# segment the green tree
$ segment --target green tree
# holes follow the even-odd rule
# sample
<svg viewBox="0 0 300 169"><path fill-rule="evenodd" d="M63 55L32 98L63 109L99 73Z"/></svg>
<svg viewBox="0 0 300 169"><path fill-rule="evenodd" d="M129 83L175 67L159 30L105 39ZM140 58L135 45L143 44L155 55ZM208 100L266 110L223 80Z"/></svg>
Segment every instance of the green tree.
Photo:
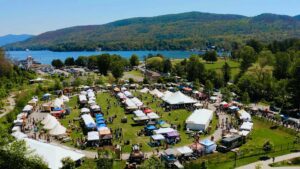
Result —
<svg viewBox="0 0 300 169"><path fill-rule="evenodd" d="M87 67L90 69L97 69L97 56L89 56L88 59L87 63Z"/></svg>
<svg viewBox="0 0 300 169"><path fill-rule="evenodd" d="M274 69L273 73L276 78L279 79L283 79L288 77L288 71L291 65L291 62L290 57L288 53L287 53L280 52L275 55L275 60L276 64L274 65Z"/></svg>
<svg viewBox="0 0 300 169"><path fill-rule="evenodd" d="M145 77L143 80L143 84L149 84L149 80Z"/></svg>
<svg viewBox="0 0 300 169"><path fill-rule="evenodd" d="M172 68L172 64L170 59L165 59L163 62L163 71L164 73L168 73L171 72Z"/></svg>
<svg viewBox="0 0 300 169"><path fill-rule="evenodd" d="M187 79L190 81L196 81L194 80L199 79L202 83L204 80L205 69L204 64L199 61L199 57L197 56L191 56L188 61L187 64L186 68L187 70Z"/></svg>
<svg viewBox="0 0 300 169"><path fill-rule="evenodd" d="M205 93L209 95L207 96L211 96L211 95L213 91L214 86L213 85L211 81L210 80L206 80L204 90Z"/></svg>
<svg viewBox="0 0 300 169"><path fill-rule="evenodd" d="M125 70L124 65L122 61L114 61L113 63L112 61L111 68L111 73L113 74L114 78L118 79L117 80L123 76L124 70L124 68Z"/></svg>
<svg viewBox="0 0 300 169"><path fill-rule="evenodd" d="M264 48L263 44L259 41L254 39L250 39L252 40L247 41L246 45L250 46L251 47L255 50L256 53L260 53L263 49Z"/></svg>
<svg viewBox="0 0 300 169"><path fill-rule="evenodd" d="M61 82L57 79L56 79L54 83L54 85L53 89L56 90L61 90L63 87Z"/></svg>
<svg viewBox="0 0 300 169"><path fill-rule="evenodd" d="M67 158L63 158L61 161L63 165L61 168L62 169L75 169L76 168L75 163L70 157L65 157Z"/></svg>
<svg viewBox="0 0 300 169"><path fill-rule="evenodd" d="M223 76L225 83L229 82L229 81L231 77L231 69L228 63L226 61L222 68L223 74Z"/></svg>
<svg viewBox="0 0 300 169"><path fill-rule="evenodd" d="M239 50L239 54L238 54L239 56L238 57L242 59L240 69L241 67L241 73L244 73L256 60L256 54L253 48L249 46L245 46Z"/></svg>
<svg viewBox="0 0 300 169"><path fill-rule="evenodd" d="M212 63L216 61L217 61L217 52L215 51L208 51L204 54L203 59L205 60Z"/></svg>
<svg viewBox="0 0 300 169"><path fill-rule="evenodd" d="M165 169L165 167L161 160L158 158L154 156L152 156L147 160L143 163L143 164L138 167L138 169Z"/></svg>
<svg viewBox="0 0 300 169"><path fill-rule="evenodd" d="M97 167L97 169L111 169L113 168L114 158L113 160L113 155L106 150L107 151L100 152L99 150L98 152Z"/></svg>
<svg viewBox="0 0 300 169"><path fill-rule="evenodd" d="M68 57L67 59L66 57L64 64L67 66L71 66L75 65L75 61L73 57Z"/></svg>
<svg viewBox="0 0 300 169"><path fill-rule="evenodd" d="M64 63L59 59L54 59L53 61L52 59L51 65L56 68L59 69L63 67L64 65Z"/></svg>
<svg viewBox="0 0 300 169"><path fill-rule="evenodd" d="M226 87L221 89L222 96L222 100L227 101L225 102L230 102L232 99L232 94L230 90Z"/></svg>
<svg viewBox="0 0 300 169"><path fill-rule="evenodd" d="M140 65L139 64L139 57L137 55L133 54L130 58L129 60L131 68L132 67Z"/></svg>
<svg viewBox="0 0 300 169"><path fill-rule="evenodd" d="M291 101L295 107L296 108L299 110L300 108L300 75L300 58L298 58L293 65L291 69L291 77L292 77L289 82L288 87L289 85L289 89L288 89L291 94Z"/></svg>
<svg viewBox="0 0 300 169"><path fill-rule="evenodd" d="M79 56L75 61L75 64L78 66L86 67L88 63L88 61L87 57L83 56Z"/></svg>
<svg viewBox="0 0 300 169"><path fill-rule="evenodd" d="M98 68L100 73L104 75L107 75L108 69L109 71L110 66L114 66L112 65L111 64L111 59L109 54L103 54L99 56L98 59Z"/></svg>
<svg viewBox="0 0 300 169"><path fill-rule="evenodd" d="M241 99L242 103L246 105L250 104L250 98L248 93L246 92L245 91L242 95Z"/></svg>

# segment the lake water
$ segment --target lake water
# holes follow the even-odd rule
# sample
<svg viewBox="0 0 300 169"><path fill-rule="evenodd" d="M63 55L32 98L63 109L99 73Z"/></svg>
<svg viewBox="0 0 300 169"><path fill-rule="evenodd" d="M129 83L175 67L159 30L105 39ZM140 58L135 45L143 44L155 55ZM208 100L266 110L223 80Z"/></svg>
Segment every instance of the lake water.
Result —
<svg viewBox="0 0 300 169"><path fill-rule="evenodd" d="M42 63L43 64L51 64L52 59L60 59L64 61L67 57L72 57L76 59L77 57L82 56L86 56L102 54L104 53L115 54L119 55L125 58L129 58L132 54L135 54L139 56L141 61L142 60L143 60L145 55L146 56L151 53L152 54L161 54L166 57L168 58L172 58L176 59L181 58L186 58L190 56L192 54L198 54L197 52L185 51L108 51L90 52L86 51L72 52L56 52L48 51L44 50L46 51L7 51L8 56L11 58L19 60L25 59L28 57L26 56L31 56L37 61Z"/></svg>

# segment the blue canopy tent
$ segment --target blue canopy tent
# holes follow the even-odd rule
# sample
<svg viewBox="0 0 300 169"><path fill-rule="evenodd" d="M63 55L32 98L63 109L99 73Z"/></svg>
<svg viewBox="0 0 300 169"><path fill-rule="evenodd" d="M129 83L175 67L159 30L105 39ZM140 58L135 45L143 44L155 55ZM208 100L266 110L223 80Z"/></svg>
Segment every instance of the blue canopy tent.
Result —
<svg viewBox="0 0 300 169"><path fill-rule="evenodd" d="M103 124L97 124L97 127L98 129L103 127L107 127L106 124L102 123Z"/></svg>
<svg viewBox="0 0 300 169"><path fill-rule="evenodd" d="M99 114L95 114L96 119L98 117L103 117L103 115L98 113Z"/></svg>
<svg viewBox="0 0 300 169"><path fill-rule="evenodd" d="M105 121L103 120L97 120L96 123L99 124L105 124Z"/></svg>

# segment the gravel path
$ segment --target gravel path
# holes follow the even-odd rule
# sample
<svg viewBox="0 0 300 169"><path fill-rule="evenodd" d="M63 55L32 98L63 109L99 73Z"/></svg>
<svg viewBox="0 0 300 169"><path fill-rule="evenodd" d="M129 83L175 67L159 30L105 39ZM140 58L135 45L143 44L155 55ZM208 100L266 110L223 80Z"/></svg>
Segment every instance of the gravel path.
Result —
<svg viewBox="0 0 300 169"><path fill-rule="evenodd" d="M9 105L4 106L4 111L1 115L0 113L0 118L4 117L6 115L12 111L15 107L15 97L14 99L15 95L14 94L10 94L6 100L7 100L8 104Z"/></svg>

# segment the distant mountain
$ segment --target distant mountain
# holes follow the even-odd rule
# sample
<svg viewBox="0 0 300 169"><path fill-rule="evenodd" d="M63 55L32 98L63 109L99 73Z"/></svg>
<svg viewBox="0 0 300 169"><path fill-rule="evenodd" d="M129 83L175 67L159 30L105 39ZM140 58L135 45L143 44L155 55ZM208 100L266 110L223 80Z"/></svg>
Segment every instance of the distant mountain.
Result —
<svg viewBox="0 0 300 169"><path fill-rule="evenodd" d="M28 39L34 36L32 35L23 34L19 35L15 35L9 34L10 35L0 36L0 46L2 46L12 43L23 41Z"/></svg>
<svg viewBox="0 0 300 169"><path fill-rule="evenodd" d="M19 42L6 46L7 49L24 49L28 48L32 50L47 49L58 51L77 50L93 50L101 48L103 50L184 50L196 48L202 48L209 44L216 45L228 49L231 47L229 42L244 42L249 39L253 38L267 42L274 40L280 40L288 38L300 38L300 25L299 16L293 17L283 15L269 14L263 14L253 17L249 17L238 15L220 14L216 14L196 12L189 12L187 13L175 14L152 17L146 17L134 18L117 21L102 25L92 25L72 27L44 33L22 42Z"/></svg>

